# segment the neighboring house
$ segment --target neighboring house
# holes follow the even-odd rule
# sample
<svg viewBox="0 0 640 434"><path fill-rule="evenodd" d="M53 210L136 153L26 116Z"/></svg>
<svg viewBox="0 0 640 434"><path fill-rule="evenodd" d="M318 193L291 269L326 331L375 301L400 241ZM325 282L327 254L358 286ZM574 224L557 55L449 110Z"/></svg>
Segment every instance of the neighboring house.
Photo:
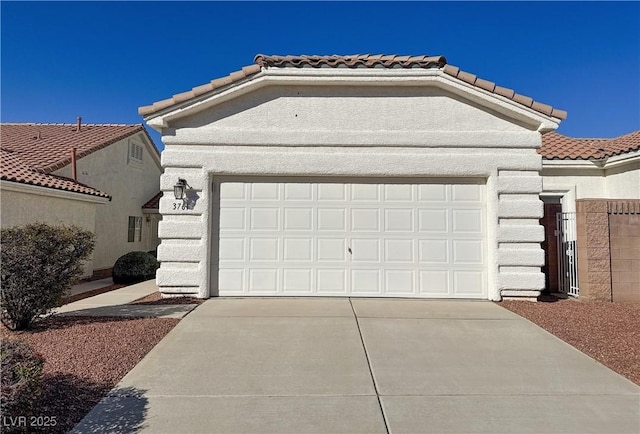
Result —
<svg viewBox="0 0 640 434"><path fill-rule="evenodd" d="M541 197L544 203L544 215L542 223L545 227L546 239L543 245L546 251L547 287L551 291L560 290L587 300L640 302L640 130L613 139L571 138L552 132L542 135L542 145L538 151L542 158L543 191ZM559 250L557 238L562 244ZM562 218L558 224L557 215Z"/></svg>
<svg viewBox="0 0 640 434"><path fill-rule="evenodd" d="M499 299L506 298L535 299L545 287L544 264L544 231L538 220L543 216L541 158L536 152L545 133L556 129L566 113L448 65L444 57L376 55L332 56L257 56L253 65L174 97L138 109L148 124L162 133L164 141L161 210L158 284L164 295L185 294L200 296L360 296ZM186 198L176 201L173 190L186 184Z"/></svg>
<svg viewBox="0 0 640 434"><path fill-rule="evenodd" d="M142 125L84 124L79 120L77 124L6 123L0 125L2 157L1 182L1 223L3 228L37 222L73 224L96 233L96 246L93 254L85 266L85 276L108 277L117 258L130 251L155 249L158 243L157 231L158 213L151 208L142 208L158 193L161 168L159 153L145 129Z"/></svg>

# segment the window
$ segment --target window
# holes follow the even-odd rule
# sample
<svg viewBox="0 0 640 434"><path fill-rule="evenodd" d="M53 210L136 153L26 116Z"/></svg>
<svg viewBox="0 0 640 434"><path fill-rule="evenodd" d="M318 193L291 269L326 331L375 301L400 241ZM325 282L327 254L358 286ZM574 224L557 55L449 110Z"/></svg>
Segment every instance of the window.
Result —
<svg viewBox="0 0 640 434"><path fill-rule="evenodd" d="M143 156L143 150L142 146L138 144L133 142L129 142L129 155L128 153L130 163L141 164L142 164Z"/></svg>
<svg viewBox="0 0 640 434"><path fill-rule="evenodd" d="M128 242L141 241L142 217L129 216L128 227Z"/></svg>

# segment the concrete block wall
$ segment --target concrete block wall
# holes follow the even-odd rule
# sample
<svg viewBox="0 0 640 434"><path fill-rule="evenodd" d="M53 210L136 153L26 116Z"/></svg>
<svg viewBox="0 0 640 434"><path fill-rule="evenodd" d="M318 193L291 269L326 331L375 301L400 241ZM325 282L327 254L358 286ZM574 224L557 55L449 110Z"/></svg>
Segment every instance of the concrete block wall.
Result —
<svg viewBox="0 0 640 434"><path fill-rule="evenodd" d="M640 200L578 199L576 203L576 214L579 296L581 301L593 301L640 302Z"/></svg>
<svg viewBox="0 0 640 434"><path fill-rule="evenodd" d="M608 202L609 214L611 261L612 298L614 302L627 302L640 303L640 201L612 201Z"/></svg>

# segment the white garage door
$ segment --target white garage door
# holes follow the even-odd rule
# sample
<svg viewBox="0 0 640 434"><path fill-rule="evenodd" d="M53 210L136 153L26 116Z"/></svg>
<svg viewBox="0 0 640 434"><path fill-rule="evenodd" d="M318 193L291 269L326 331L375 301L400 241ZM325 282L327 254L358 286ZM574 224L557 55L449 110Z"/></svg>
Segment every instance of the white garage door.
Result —
<svg viewBox="0 0 640 434"><path fill-rule="evenodd" d="M362 296L466 298L486 298L486 259L485 186L482 180L466 180L439 182L360 180L276 179L266 178L240 181L236 178L216 180L215 194L219 207L219 239L217 265L217 284L219 296Z"/></svg>

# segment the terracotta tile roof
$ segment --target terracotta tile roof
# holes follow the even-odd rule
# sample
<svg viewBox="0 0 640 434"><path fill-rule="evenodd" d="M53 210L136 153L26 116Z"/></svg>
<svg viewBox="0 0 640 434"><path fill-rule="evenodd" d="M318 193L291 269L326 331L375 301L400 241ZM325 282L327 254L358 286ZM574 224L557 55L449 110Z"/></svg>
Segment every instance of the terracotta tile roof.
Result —
<svg viewBox="0 0 640 434"><path fill-rule="evenodd" d="M3 149L15 152L24 163L34 170L44 173L51 173L71 163L71 148L76 147L77 158L81 158L133 134L146 131L142 124L82 124L79 132L76 124L17 123L1 123L0 128L0 144Z"/></svg>
<svg viewBox="0 0 640 434"><path fill-rule="evenodd" d="M0 179L8 181L26 184L79 193L111 199L108 194L74 181L68 178L38 172L33 170L26 164L21 159L16 153L2 149L0 151L1 160L0 171Z"/></svg>
<svg viewBox="0 0 640 434"><path fill-rule="evenodd" d="M640 150L640 130L625 135L610 139L594 138L571 138L555 132L551 132L543 134L542 139L542 146L536 151L546 159L601 159L628 152Z"/></svg>
<svg viewBox="0 0 640 434"><path fill-rule="evenodd" d="M273 67L310 67L317 68L324 67L373 68L410 68L439 69L453 77L476 87L508 99L546 115L560 119L566 119L566 112L535 101L531 98L517 93L511 89L501 87L492 82L481 79L454 66L448 65L445 56L425 56L374 55L366 54L321 56L317 55L283 56L257 54L254 59L254 64L245 67L227 76L196 87L189 91L177 94L170 98L156 102L151 105L139 107L138 112L141 116L151 115L184 102L192 100L217 89L245 80L252 80L261 70Z"/></svg>
<svg viewBox="0 0 640 434"><path fill-rule="evenodd" d="M428 56L372 55L367 54L321 56L317 55L285 56L259 54L254 58L254 62L262 67L284 67L288 66L299 67L303 67L307 66L314 67L345 67L354 68L361 67L372 68L376 67L389 68L399 67L400 68L442 68L446 63L446 58L443 56Z"/></svg>
<svg viewBox="0 0 640 434"><path fill-rule="evenodd" d="M161 191L158 193L152 198L142 206L142 209L159 209L159 203L160 199L163 195L163 191Z"/></svg>

